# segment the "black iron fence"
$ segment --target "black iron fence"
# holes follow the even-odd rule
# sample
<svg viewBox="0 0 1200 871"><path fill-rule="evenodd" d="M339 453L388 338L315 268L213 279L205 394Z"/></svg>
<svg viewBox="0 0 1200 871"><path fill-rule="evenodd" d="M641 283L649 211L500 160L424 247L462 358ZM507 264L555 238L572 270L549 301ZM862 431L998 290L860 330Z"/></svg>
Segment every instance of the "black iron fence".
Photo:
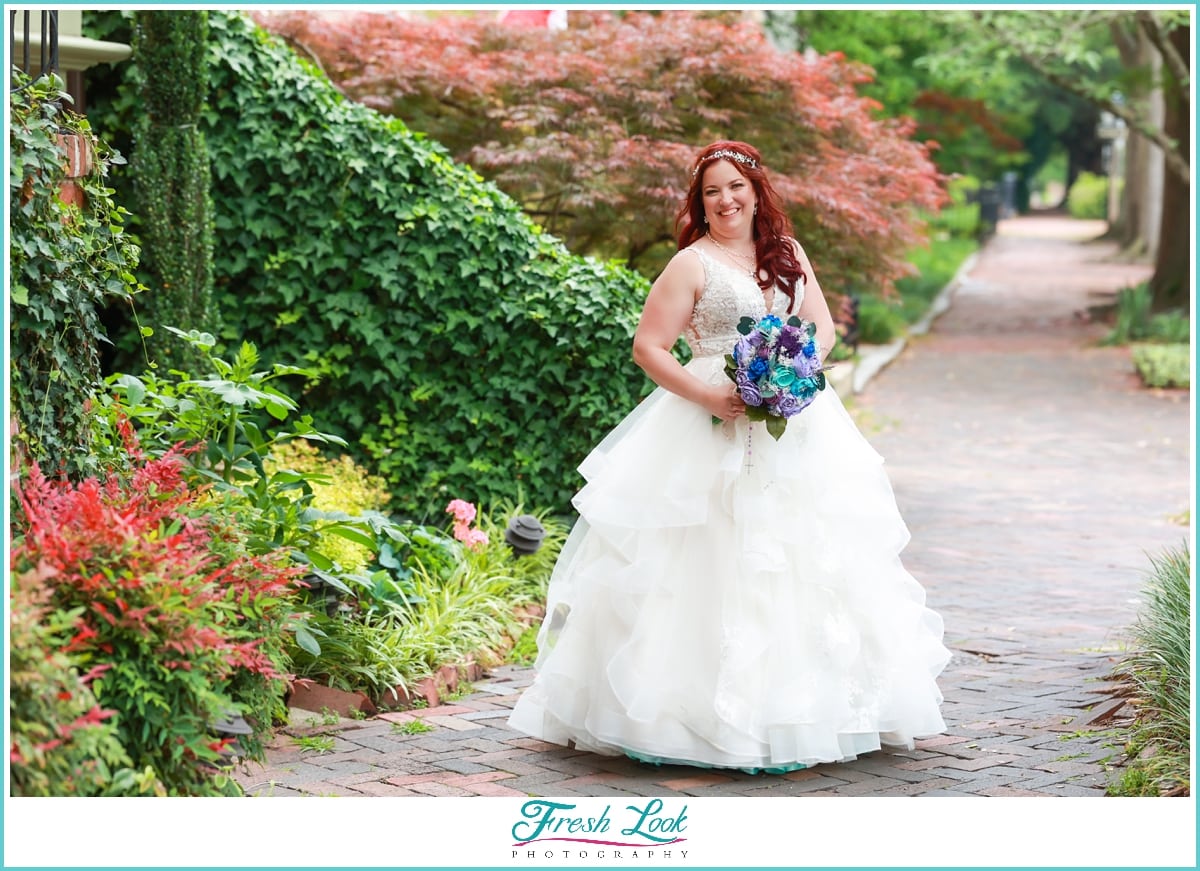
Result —
<svg viewBox="0 0 1200 871"><path fill-rule="evenodd" d="M58 19L58 10L37 12L9 10L10 56L13 66L31 78L23 86L10 76L10 91L18 90L57 70L59 46ZM37 30L39 45L32 44L34 16L40 16L40 26ZM18 16L22 16L21 39L19 45L17 39Z"/></svg>

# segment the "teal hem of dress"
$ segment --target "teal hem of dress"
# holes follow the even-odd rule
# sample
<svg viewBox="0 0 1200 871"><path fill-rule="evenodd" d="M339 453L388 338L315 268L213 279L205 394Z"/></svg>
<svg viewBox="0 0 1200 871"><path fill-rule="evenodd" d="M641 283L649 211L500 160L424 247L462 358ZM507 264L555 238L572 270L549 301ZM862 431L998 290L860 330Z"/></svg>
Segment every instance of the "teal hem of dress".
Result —
<svg viewBox="0 0 1200 871"><path fill-rule="evenodd" d="M748 774L755 775L762 773L769 774L783 774L808 768L808 764L800 763L792 763L781 766L763 767L750 767L720 766L701 762L643 755L629 750L623 750L624 754L635 761L656 766L668 764L719 770L721 769L741 771Z"/></svg>

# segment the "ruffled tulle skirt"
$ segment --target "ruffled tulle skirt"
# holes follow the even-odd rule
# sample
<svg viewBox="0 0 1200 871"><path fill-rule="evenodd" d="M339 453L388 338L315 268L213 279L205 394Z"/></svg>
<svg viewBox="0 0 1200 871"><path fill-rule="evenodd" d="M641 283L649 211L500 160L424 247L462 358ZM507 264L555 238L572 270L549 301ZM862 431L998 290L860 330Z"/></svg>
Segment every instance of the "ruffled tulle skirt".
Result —
<svg viewBox="0 0 1200 871"><path fill-rule="evenodd" d="M534 682L519 700L508 722L525 734L603 754L626 753L642 760L755 770L783 770L842 760L889 745L912 747L914 738L945 731L936 679L948 660L940 617L925 606L925 593L898 558L909 538L879 456L862 437L830 386L774 440L760 423L714 424L707 410L659 388L603 440L579 468L587 483L572 500L580 516L563 549L550 582ZM721 357L701 357L688 364L690 371L712 384L724 380Z"/></svg>

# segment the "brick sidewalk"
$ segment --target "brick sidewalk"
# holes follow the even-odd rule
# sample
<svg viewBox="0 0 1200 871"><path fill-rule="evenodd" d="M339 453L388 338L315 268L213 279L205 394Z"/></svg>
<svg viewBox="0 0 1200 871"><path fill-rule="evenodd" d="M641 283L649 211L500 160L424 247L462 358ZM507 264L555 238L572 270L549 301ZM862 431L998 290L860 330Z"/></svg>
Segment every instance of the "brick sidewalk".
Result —
<svg viewBox="0 0 1200 871"><path fill-rule="evenodd" d="M276 736L264 765L250 764L237 776L249 795L521 796L938 795L1102 795L1109 778L1104 761L1122 753L1103 729L1115 703L1103 692L1150 563L1147 556L1184 540L1188 531L1171 519L1189 507L1189 406L1187 393L1146 391L1134 377L1126 350L1096 346L1104 330L1078 315L1147 275L1148 268L1110 262L1113 246L1079 241L1080 222L1021 218L1002 225L958 289L948 312L854 399L855 413L867 438L885 456L899 505L914 536L903 558L946 623L946 642L955 654L941 678L948 733L920 741L913 752L878 751L853 762L774 776L650 766L551 746L508 730L504 720L532 672L519 666L496 669L465 698L441 707L325 726L319 716L295 711L292 727ZM333 752L301 751L293 737L315 732L335 735ZM405 734L401 724L416 717L433 727L428 733Z"/></svg>

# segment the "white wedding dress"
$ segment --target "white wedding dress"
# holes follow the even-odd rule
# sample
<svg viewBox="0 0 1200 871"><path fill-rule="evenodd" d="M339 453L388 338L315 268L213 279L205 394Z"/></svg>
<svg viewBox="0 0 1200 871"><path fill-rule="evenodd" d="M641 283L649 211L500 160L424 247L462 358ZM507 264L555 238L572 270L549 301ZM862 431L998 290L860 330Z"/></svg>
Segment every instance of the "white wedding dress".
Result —
<svg viewBox="0 0 1200 871"><path fill-rule="evenodd" d="M900 563L899 554L909 540L880 457L863 439L830 385L789 424L778 442L758 423L715 424L705 408L658 388L604 438L578 469L587 482L572 500L580 516L562 551L548 588L547 615L540 630L536 677L508 719L512 728L547 741L609 755L624 753L642 761L777 772L850 759L886 744L912 748L914 737L945 731L935 679L949 660L940 617L925 606L925 591ZM750 277L693 248L704 264L707 284L684 335L694 355L686 369L710 383L728 382L723 359L738 338L738 319L767 315L762 291ZM772 312L786 321L788 297L777 290Z"/></svg>

